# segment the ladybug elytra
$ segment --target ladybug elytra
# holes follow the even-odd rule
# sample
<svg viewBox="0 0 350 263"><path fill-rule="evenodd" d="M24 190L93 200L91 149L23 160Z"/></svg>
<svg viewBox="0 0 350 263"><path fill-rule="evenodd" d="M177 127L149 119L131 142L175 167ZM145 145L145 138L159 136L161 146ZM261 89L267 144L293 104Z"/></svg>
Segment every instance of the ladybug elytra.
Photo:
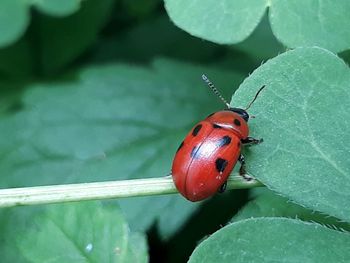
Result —
<svg viewBox="0 0 350 263"><path fill-rule="evenodd" d="M244 156L241 153L241 146L260 144L263 140L249 137L249 130L248 125L249 115L246 111L255 100L260 92L265 86L261 87L246 109L236 108L231 108L227 102L206 76L202 75L203 79L219 98L226 104L227 108L223 110L213 113L197 124L187 135L184 140L180 145L175 155L172 166L172 176L176 187L181 194L187 199L191 201L199 201L207 198L219 191L223 191L226 185L226 182L238 160L241 164L240 173L243 177L246 173Z"/></svg>

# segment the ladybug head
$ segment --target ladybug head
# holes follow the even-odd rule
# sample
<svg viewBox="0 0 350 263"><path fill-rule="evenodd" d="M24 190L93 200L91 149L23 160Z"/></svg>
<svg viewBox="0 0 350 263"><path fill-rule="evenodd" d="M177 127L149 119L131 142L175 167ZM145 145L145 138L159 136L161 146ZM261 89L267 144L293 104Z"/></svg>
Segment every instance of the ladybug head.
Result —
<svg viewBox="0 0 350 263"><path fill-rule="evenodd" d="M236 113L242 117L247 123L249 119L249 115L246 110L239 108L228 108L228 110Z"/></svg>

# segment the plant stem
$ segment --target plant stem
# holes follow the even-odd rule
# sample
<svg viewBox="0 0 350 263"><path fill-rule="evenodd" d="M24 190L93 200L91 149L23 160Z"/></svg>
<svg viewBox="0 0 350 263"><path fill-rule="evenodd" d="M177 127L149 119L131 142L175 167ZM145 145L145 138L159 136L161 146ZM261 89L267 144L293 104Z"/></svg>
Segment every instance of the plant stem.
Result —
<svg viewBox="0 0 350 263"><path fill-rule="evenodd" d="M56 203L89 200L93 200L117 198L158 195L178 193L173 183L171 176L166 177L142 179L127 180L103 182L73 184L31 187L4 189L0 190L0 207L9 207L23 205L32 205ZM259 181L255 180L246 181L241 176L232 176L228 179L227 189L242 189L263 186Z"/></svg>

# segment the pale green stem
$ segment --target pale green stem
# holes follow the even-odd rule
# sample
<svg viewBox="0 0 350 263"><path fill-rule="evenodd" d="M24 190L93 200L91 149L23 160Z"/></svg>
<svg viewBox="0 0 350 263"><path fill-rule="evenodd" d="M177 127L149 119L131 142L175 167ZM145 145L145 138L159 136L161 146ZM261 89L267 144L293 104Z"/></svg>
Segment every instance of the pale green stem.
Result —
<svg viewBox="0 0 350 263"><path fill-rule="evenodd" d="M169 194L178 193L173 183L171 176L166 177L142 179L127 180L103 182L73 184L31 187L4 189L0 190L0 207L9 207L23 205L32 205L58 203L87 200L95 200L130 197L145 196ZM239 176L231 176L228 181L227 190L232 189L239 189L252 188L262 186L260 182L254 179L248 181Z"/></svg>

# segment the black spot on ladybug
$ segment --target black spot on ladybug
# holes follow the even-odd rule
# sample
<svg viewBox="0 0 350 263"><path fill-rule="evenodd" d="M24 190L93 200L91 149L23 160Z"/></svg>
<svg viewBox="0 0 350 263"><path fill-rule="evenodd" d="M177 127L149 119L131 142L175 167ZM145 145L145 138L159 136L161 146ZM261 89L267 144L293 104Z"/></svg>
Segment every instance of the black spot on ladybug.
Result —
<svg viewBox="0 0 350 263"><path fill-rule="evenodd" d="M222 147L231 143L231 137L227 136L225 136L221 138L218 142L218 147Z"/></svg>
<svg viewBox="0 0 350 263"><path fill-rule="evenodd" d="M194 136L196 136L199 132L201 130L202 126L203 125L199 124L193 129L192 134Z"/></svg>
<svg viewBox="0 0 350 263"><path fill-rule="evenodd" d="M183 140L182 142L179 146L176 152L178 152L183 146L184 144Z"/></svg>
<svg viewBox="0 0 350 263"><path fill-rule="evenodd" d="M240 126L241 124L240 120L236 119L235 118L233 122L236 126Z"/></svg>
<svg viewBox="0 0 350 263"><path fill-rule="evenodd" d="M192 158L198 158L199 156L199 150L198 152L199 146L194 146L192 150L190 155L191 155Z"/></svg>
<svg viewBox="0 0 350 263"><path fill-rule="evenodd" d="M217 129L221 129L222 127L214 123L213 126L213 128Z"/></svg>
<svg viewBox="0 0 350 263"><path fill-rule="evenodd" d="M219 173L222 173L225 169L228 163L228 161L224 159L220 158L218 158L215 162L216 168Z"/></svg>

